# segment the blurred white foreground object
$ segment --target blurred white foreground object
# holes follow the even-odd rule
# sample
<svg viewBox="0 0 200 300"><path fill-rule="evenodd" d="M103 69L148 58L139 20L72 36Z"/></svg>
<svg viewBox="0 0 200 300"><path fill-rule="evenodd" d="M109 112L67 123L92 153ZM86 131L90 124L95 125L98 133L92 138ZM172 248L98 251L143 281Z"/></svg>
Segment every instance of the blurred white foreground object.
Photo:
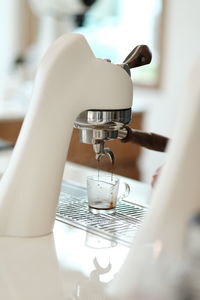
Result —
<svg viewBox="0 0 200 300"><path fill-rule="evenodd" d="M30 5L34 14L38 17L38 26L36 40L33 44L28 55L30 56L29 59L37 66L44 54L47 50L50 45L59 37L64 34L72 32L77 26L75 18L76 15L84 14L96 0L55 0L57 1L49 0L42 0L44 1L36 0L29 0Z"/></svg>
<svg viewBox="0 0 200 300"><path fill-rule="evenodd" d="M3 24L0 29L1 44L0 51L0 63L1 67L0 70L1 86L2 84L2 79L11 74L13 66L14 61L20 53L21 54L28 45L29 41L29 28L28 26L29 22L27 12L27 4L25 0L11 1L13 0L1 0L1 5L0 16L2 24Z"/></svg>
<svg viewBox="0 0 200 300"><path fill-rule="evenodd" d="M184 261L183 256L188 223L189 219L200 211L200 129L200 90L199 85L200 71L200 63L194 73L192 78L193 82L189 90L190 94L186 96L188 100L183 103L182 112L172 142L170 146L166 164L163 169L153 194L151 210L144 224L143 228L136 238L135 245L131 250L116 280L110 288L110 292L117 298L122 299L151 299L177 299L175 286L181 272L180 268L184 267Z"/></svg>

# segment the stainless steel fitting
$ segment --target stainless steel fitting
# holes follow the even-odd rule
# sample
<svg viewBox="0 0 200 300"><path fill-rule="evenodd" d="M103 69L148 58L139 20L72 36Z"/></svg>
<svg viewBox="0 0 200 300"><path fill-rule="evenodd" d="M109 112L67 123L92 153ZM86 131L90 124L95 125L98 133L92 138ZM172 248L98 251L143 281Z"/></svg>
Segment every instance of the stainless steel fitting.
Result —
<svg viewBox="0 0 200 300"><path fill-rule="evenodd" d="M119 134L120 130L122 130L124 126L130 122L132 117L131 108L127 109L121 110L109 110L105 111L101 110L91 110L82 112L77 118L74 125L76 128L80 129L80 142L94 145L93 146L93 149L96 154L96 159L99 160L102 155L107 155L113 163L114 161L114 154L110 148L104 148L104 143L107 141L119 138Z"/></svg>

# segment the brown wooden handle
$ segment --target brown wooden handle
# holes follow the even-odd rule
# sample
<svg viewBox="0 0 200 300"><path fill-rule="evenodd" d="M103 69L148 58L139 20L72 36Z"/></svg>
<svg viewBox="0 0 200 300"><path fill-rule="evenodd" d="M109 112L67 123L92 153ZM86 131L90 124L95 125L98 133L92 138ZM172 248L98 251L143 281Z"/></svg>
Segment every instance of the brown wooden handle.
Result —
<svg viewBox="0 0 200 300"><path fill-rule="evenodd" d="M130 69L133 68L148 64L151 62L152 56L151 52L148 47L147 45L139 45L135 47L125 59L123 62L123 63L128 65Z"/></svg>
<svg viewBox="0 0 200 300"><path fill-rule="evenodd" d="M137 130L132 129L128 127L126 127L128 134L127 132L127 136L123 139L122 138L122 142L131 142L152 150L157 151L164 152L166 151L166 147L169 140L167 137L152 133L149 133Z"/></svg>

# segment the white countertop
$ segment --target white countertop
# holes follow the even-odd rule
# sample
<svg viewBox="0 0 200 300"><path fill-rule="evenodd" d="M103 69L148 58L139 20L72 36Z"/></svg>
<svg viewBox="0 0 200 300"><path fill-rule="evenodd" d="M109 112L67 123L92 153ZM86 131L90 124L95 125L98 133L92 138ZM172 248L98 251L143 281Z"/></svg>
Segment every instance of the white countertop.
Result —
<svg viewBox="0 0 200 300"><path fill-rule="evenodd" d="M70 300L80 299L84 300L109 299L105 294L107 285L111 282L119 270L128 252L129 248L121 244L103 238L88 232L66 224L56 221L53 233L44 237L32 238L22 238L0 237L0 298L4 300L61 300ZM66 165L63 178L84 185L86 176L95 172L95 170L76 165L77 164L66 163ZM146 204L149 200L150 189L149 186L133 180L126 180L131 186L131 191L130 200ZM2 151L0 154L0 173L5 171L10 157L11 151Z"/></svg>
<svg viewBox="0 0 200 300"><path fill-rule="evenodd" d="M31 300L35 299L40 300L82 299L86 300L91 299L106 299L104 295L106 286L113 278L118 271L128 251L127 247L117 244L112 247L108 240L103 239L71 226L66 225L56 221L54 231L54 233L44 237L34 238L0 238L0 247L1 251L0 260L0 293L1 299L8 300ZM89 239L96 239L96 248L88 247Z"/></svg>

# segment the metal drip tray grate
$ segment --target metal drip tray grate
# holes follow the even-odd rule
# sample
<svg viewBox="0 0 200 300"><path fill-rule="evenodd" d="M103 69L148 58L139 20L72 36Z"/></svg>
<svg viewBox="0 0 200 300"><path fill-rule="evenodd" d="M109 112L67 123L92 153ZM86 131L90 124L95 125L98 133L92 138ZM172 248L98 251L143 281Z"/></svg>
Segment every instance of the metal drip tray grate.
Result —
<svg viewBox="0 0 200 300"><path fill-rule="evenodd" d="M130 245L132 242L135 234L140 227L143 219L148 210L147 208L142 206L125 201L120 201L116 209L115 214L107 214L95 215L89 212L87 202L87 196L86 189L77 185L64 181L63 181L60 194L58 207L57 208L56 219L65 223L67 223L86 230L89 232L97 234L108 239L115 240L124 243L122 244Z"/></svg>

